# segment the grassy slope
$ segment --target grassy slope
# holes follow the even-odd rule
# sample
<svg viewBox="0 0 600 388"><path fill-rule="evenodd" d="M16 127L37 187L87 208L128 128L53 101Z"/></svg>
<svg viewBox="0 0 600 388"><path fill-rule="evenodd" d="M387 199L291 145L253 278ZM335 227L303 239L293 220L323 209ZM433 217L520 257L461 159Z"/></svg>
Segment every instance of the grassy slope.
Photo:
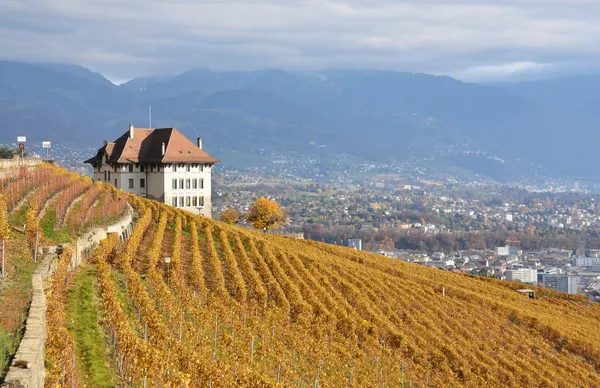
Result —
<svg viewBox="0 0 600 388"><path fill-rule="evenodd" d="M15 353L23 333L23 326L32 294L31 289L31 278L36 266L29 255L23 235L13 232L10 240L7 244L6 265L6 279L0 279L0 381L1 383L8 369L11 356Z"/></svg>
<svg viewBox="0 0 600 388"><path fill-rule="evenodd" d="M78 363L81 380L84 386L101 387L110 387L115 386L114 376L116 376L116 371L109 361L115 358L110 353L111 346L107 346L107 336L100 323L103 312L102 305L99 299L96 281L96 272L94 266L86 265L78 270L68 294L68 305L67 309L68 323L68 329L74 333Z"/></svg>

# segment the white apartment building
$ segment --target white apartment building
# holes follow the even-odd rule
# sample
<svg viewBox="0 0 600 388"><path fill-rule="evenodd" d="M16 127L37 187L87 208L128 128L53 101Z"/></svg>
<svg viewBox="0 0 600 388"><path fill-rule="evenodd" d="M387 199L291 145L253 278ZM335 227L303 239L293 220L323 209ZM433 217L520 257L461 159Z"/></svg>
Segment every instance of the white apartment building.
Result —
<svg viewBox="0 0 600 388"><path fill-rule="evenodd" d="M518 269L507 269L505 272L506 280L525 283L533 284L537 284L537 270L528 268L520 268Z"/></svg>
<svg viewBox="0 0 600 388"><path fill-rule="evenodd" d="M598 257L573 256L573 266L578 267L589 267L593 266L600 265L600 258Z"/></svg>
<svg viewBox="0 0 600 388"><path fill-rule="evenodd" d="M578 294L578 287L579 277L571 275L563 274L548 274L543 274L543 279L544 287L562 292L565 292L571 294Z"/></svg>
<svg viewBox="0 0 600 388"><path fill-rule="evenodd" d="M175 128L142 129L130 125L129 131L113 142L106 142L94 157L85 161L94 168L93 179L112 184L123 191L152 199L211 218L211 178L212 166L219 161L211 156L203 150L201 137L195 144Z"/></svg>

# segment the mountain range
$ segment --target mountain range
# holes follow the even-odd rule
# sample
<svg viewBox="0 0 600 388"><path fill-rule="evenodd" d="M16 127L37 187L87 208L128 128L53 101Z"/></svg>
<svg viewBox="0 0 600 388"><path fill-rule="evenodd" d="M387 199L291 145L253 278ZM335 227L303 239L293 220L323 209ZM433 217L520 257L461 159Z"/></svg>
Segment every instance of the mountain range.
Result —
<svg viewBox="0 0 600 388"><path fill-rule="evenodd" d="M130 122L139 127L148 127L148 107L152 106L152 126L157 127L175 126L190 137L203 136L208 150L218 156L221 150L252 152L259 149L334 158L338 153L349 153L374 162L401 160L410 156L428 157L437 149L475 149L522 170L541 167L558 175L593 175L600 164L590 148L600 137L595 130L600 120L593 112L600 98L600 76L585 76L529 82L484 85L467 83L448 77L394 71L354 70L297 71L267 70L247 72L216 72L201 67L175 76L136 78L118 87L99 74L80 66L60 64L34 64L0 61L0 143L13 143L18 135L28 136L32 141L45 140L90 147L101 146L101 141L114 139L127 130ZM456 157L453 161L463 168L477 170L481 164Z"/></svg>

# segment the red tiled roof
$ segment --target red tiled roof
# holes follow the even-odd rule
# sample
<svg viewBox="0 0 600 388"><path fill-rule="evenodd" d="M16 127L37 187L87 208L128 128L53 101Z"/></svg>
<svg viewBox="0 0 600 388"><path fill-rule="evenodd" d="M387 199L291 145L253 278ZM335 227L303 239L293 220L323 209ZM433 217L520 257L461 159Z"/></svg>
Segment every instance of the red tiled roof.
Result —
<svg viewBox="0 0 600 388"><path fill-rule="evenodd" d="M215 163L219 161L200 148L175 128L160 128L156 129L134 128L134 135L131 139L129 131L125 133L114 142L107 144L98 150L97 155L85 162L93 165L101 163L105 152L108 156L108 163ZM165 143L165 155L162 154L162 144Z"/></svg>

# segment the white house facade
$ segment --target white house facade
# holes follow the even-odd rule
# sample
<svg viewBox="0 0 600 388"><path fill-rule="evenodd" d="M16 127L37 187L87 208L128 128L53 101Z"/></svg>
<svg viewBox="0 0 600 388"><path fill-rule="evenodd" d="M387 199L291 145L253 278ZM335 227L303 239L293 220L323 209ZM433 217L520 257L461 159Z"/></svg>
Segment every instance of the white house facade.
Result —
<svg viewBox="0 0 600 388"><path fill-rule="evenodd" d="M106 142L94 157L85 161L94 168L93 179L112 184L123 191L152 199L211 218L211 174L213 165L219 161L203 151L200 137L195 144L174 128L142 129L130 125L129 131L113 142Z"/></svg>

